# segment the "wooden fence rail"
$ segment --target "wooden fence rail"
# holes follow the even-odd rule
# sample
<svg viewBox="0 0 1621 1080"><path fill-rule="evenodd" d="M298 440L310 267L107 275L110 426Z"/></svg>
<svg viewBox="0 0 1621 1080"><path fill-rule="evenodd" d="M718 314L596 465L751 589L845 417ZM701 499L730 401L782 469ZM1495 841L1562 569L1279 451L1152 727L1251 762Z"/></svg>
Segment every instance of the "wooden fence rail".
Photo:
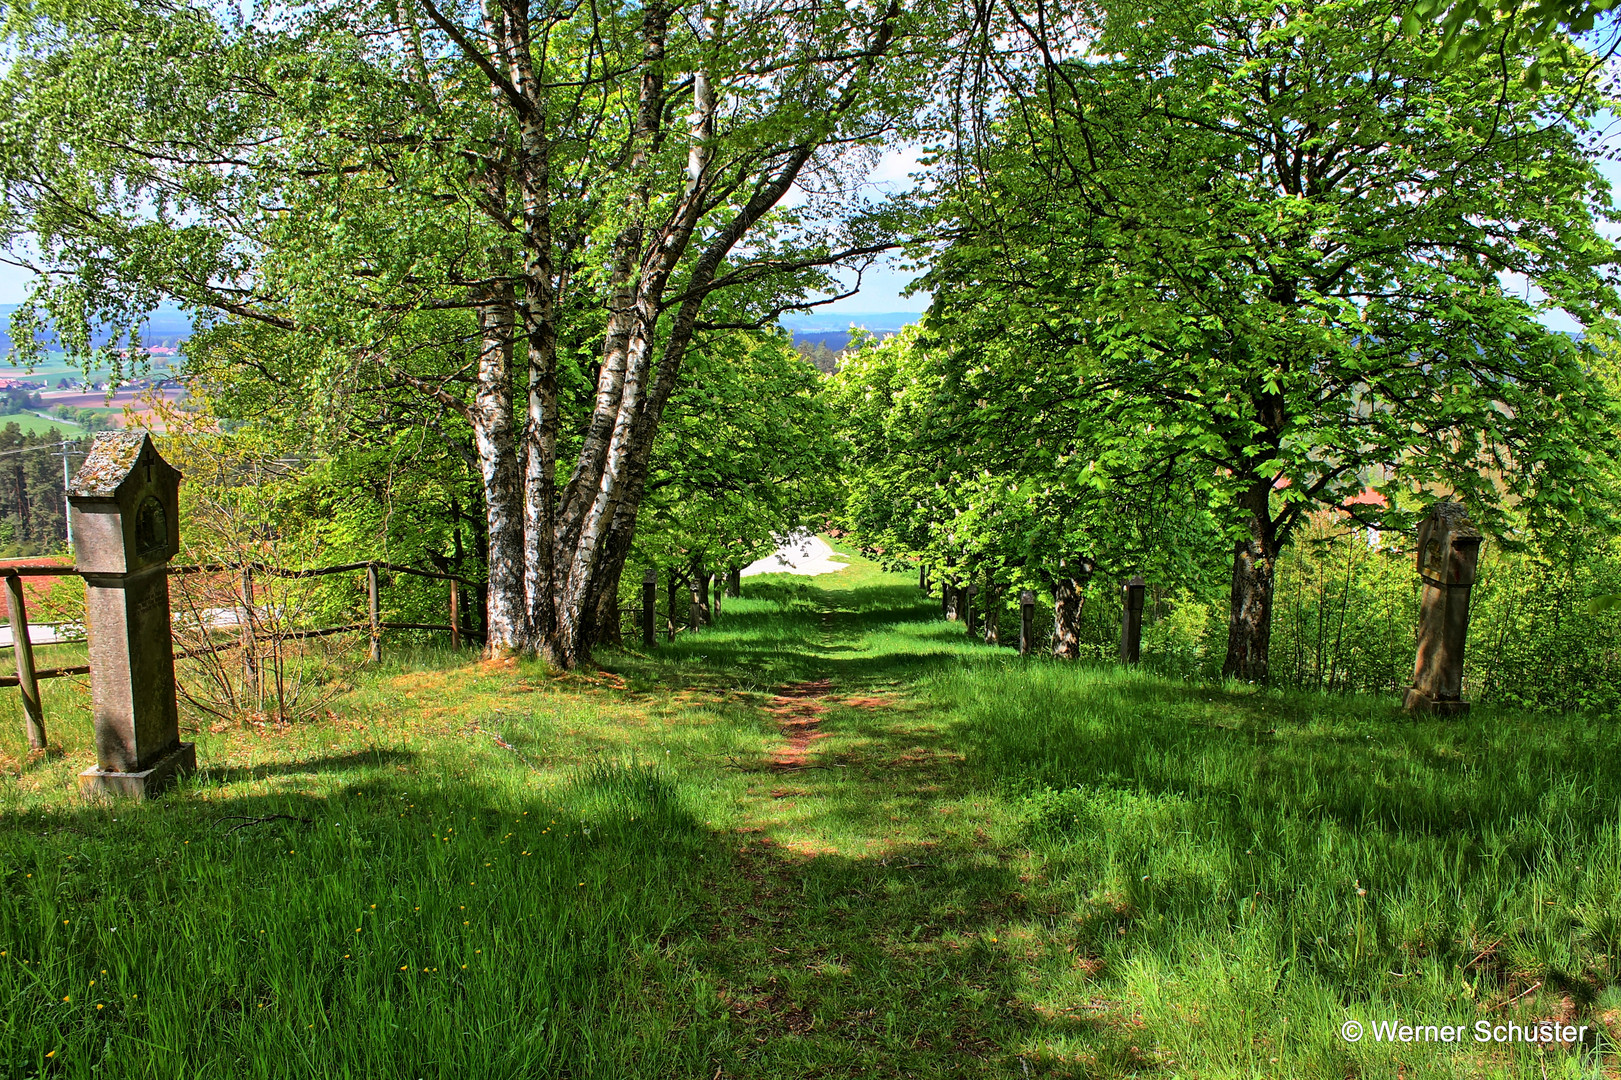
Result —
<svg viewBox="0 0 1621 1080"><path fill-rule="evenodd" d="M241 574L243 608L249 613L242 623L242 636L236 641L215 643L204 649L175 652L176 661L200 655L250 647L259 639L254 630L252 580L255 574L284 579L303 579L365 570L368 578L367 621L359 623L278 633L280 639L304 639L365 630L370 635L369 659L379 663L383 630L414 630L449 633L453 649L461 647L463 635L481 641L483 633L461 627L462 600L460 587L483 588L483 582L453 574L378 561L368 561L333 566L293 569L258 563L180 565L167 568L170 576L235 573ZM78 568L48 563L0 567L0 577L4 577L8 620L13 632L13 643L0 646L16 650L16 674L0 676L0 688L19 687L23 698L26 734L32 749L45 748L43 713L38 684L42 680L90 674L89 664L36 669L22 578L80 576ZM448 582L448 622L443 624L382 620L379 571ZM85 638L72 638L39 644L79 644Z"/></svg>

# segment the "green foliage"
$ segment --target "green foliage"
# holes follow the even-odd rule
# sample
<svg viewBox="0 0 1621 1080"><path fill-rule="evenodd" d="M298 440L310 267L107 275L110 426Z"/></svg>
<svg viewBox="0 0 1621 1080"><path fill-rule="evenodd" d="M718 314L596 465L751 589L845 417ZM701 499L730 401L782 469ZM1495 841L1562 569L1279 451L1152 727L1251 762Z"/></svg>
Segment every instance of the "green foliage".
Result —
<svg viewBox="0 0 1621 1080"><path fill-rule="evenodd" d="M847 445L845 523L862 541L890 556L913 555L946 575L974 566L1018 587L1043 588L1054 576L1085 577L1075 566L1087 559L1109 576L1153 571L1170 580L1197 579L1205 572L1200 552L1213 538L1187 471L1173 459L1148 459L1095 424L1093 401L1073 392L1082 369L1071 355L1044 353L1039 346L1040 328L1011 329L997 340L959 344L960 323L935 332L933 318L884 341L854 340L833 380L834 405Z"/></svg>
<svg viewBox="0 0 1621 1080"><path fill-rule="evenodd" d="M0 426L0 557L60 554L67 548L66 535L63 453L67 452L76 465L88 447L83 441L65 439L62 427L51 427L42 432L24 429L13 420Z"/></svg>
<svg viewBox="0 0 1621 1080"><path fill-rule="evenodd" d="M110 419L117 411L105 408L85 407L62 404L54 406L50 410L52 414L85 431L91 433L114 430L115 426Z"/></svg>
<svg viewBox="0 0 1621 1080"><path fill-rule="evenodd" d="M31 411L41 408L43 404L37 392L24 386L15 386L0 392L0 415L14 415Z"/></svg>
<svg viewBox="0 0 1621 1080"><path fill-rule="evenodd" d="M630 565L718 570L727 566L744 566L774 549L780 538L821 524L836 501L839 466L833 435L834 419L817 370L803 360L784 337L729 332L709 335L687 360L685 381L670 399L657 439Z"/></svg>
<svg viewBox="0 0 1621 1080"><path fill-rule="evenodd" d="M1579 35L1595 30L1604 16L1614 10L1614 0L1413 0L1401 14L1402 31L1412 37L1423 32L1428 21L1440 26L1444 44L1438 62L1445 63L1485 56L1516 62L1517 72L1532 89L1541 86L1549 62L1557 64L1561 32Z"/></svg>
<svg viewBox="0 0 1621 1080"><path fill-rule="evenodd" d="M949 220L969 223L932 273L940 312L967 311L979 341L1037 326L1049 347L1084 355L1083 377L1104 405L1097 426L1156 455L1180 451L1210 464L1204 484L1236 530L1247 514L1268 514L1282 533L1313 507L1337 506L1369 485L1409 499L1426 483L1457 491L1491 518L1504 492L1536 496L1537 514L1572 512L1601 485L1614 415L1577 345L1539 324L1537 311L1557 307L1592 325L1615 311L1614 291L1601 269L1615 249L1596 229L1611 200L1583 139L1606 100L1591 88L1588 56L1567 43L1542 90L1494 84L1484 61L1432 69L1437 35L1403 38L1379 3L1342 0L1305 11L1235 1L1125 15L1107 24L1096 62L1068 62L1008 91L1022 106L989 134L975 168L940 166L956 182L940 207ZM1523 274L1549 296L1539 309L1503 286L1501 273ZM1247 508L1257 488L1271 503Z"/></svg>
<svg viewBox="0 0 1621 1080"><path fill-rule="evenodd" d="M1621 613L1591 601L1621 590L1621 539L1584 529L1559 544L1506 546L1489 540L1483 547L1477 583L1472 590L1463 695L1474 702L1553 711L1607 713L1621 708ZM1399 536L1373 534L1321 517L1311 520L1278 564L1272 649L1273 682L1283 687L1332 693L1401 694L1412 680L1421 594L1409 541ZM1142 659L1147 669L1176 678L1207 680L1219 678L1226 641L1224 591L1211 589L1152 597L1145 610ZM1086 655L1111 658L1120 615L1117 603L1100 596L1094 618L1086 620Z"/></svg>

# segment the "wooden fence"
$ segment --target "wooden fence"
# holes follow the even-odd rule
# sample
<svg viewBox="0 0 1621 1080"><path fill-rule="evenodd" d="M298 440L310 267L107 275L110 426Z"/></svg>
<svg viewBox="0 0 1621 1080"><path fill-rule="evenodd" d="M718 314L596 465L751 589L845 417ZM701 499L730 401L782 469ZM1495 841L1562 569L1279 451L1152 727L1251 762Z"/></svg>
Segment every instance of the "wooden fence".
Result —
<svg viewBox="0 0 1621 1080"><path fill-rule="evenodd" d="M240 574L241 600L237 640L210 645L206 651L213 652L252 647L258 638L253 581L255 575L288 579L321 577L364 570L367 575L367 621L337 626L277 632L281 639L299 639L362 631L369 633L369 661L381 662L383 630L412 630L449 632L452 648L460 648L464 636L480 640L485 635L461 626L463 608L462 587L481 590L484 583L455 575L377 561L370 561L323 567L292 570L260 563L179 565L167 568L171 577L205 574ZM26 727L31 747L43 748L43 715L38 684L41 680L90 674L89 664L39 669L35 666L34 647L28 628L27 604L21 578L30 577L67 577L81 574L76 567L51 564L0 566L5 582L7 612L13 635L12 647L16 655L16 673L0 676L0 687L19 687L23 697ZM448 622L444 624L386 621L381 618L381 571L447 582ZM204 650L174 653L176 661L200 655ZM86 639L74 638L48 644L76 644Z"/></svg>

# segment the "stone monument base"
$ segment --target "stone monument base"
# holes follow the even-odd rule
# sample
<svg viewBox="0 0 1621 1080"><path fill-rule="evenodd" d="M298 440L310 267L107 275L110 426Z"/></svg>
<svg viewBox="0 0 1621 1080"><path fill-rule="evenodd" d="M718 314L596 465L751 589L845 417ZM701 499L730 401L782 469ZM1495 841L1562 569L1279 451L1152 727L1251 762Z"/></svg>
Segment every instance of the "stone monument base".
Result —
<svg viewBox="0 0 1621 1080"><path fill-rule="evenodd" d="M162 793L180 776L188 775L196 770L195 743L178 743L148 769L137 772L109 772L93 766L79 774L81 793L90 798L127 797L139 800L154 797Z"/></svg>
<svg viewBox="0 0 1621 1080"><path fill-rule="evenodd" d="M1445 716L1464 715L1470 710L1470 703L1462 700L1444 700L1433 698L1424 692L1415 688L1410 688L1406 693L1404 701L1404 711Z"/></svg>

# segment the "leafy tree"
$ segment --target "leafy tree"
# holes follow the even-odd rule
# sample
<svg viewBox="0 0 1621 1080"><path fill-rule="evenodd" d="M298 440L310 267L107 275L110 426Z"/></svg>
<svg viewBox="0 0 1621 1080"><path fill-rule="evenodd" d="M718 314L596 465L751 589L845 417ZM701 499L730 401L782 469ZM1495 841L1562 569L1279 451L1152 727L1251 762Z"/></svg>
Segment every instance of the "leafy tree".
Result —
<svg viewBox="0 0 1621 1080"><path fill-rule="evenodd" d="M1372 485L1393 503L1385 527L1400 525L1398 510L1426 492L1453 491L1489 522L1502 502L1521 500L1533 516L1581 512L1610 452L1610 402L1590 376L1582 347L1538 323L1539 308L1503 282L1516 274L1586 325L1614 313L1613 248L1594 224L1613 208L1583 140L1604 100L1587 77L1591 58L1562 40L1540 86L1491 80L1487 61L1440 66L1441 34L1403 35L1393 6L1356 0L1302 6L1218 0L1189 7L1149 3L1106 22L1088 60L1027 22L1026 52L1002 63L1003 108L957 155L939 162L942 212L956 237L933 271L937 312L973 311L982 339L1040 324L1051 347L1080 357L1074 392L1097 403L1091 418L1104 470L1111 449L1158 460L1182 454L1232 538L1233 561L1226 675L1266 680L1275 561L1311 509L1340 506Z"/></svg>
<svg viewBox="0 0 1621 1080"><path fill-rule="evenodd" d="M639 564L683 569L695 601L708 610L706 584L710 573L742 566L771 552L783 537L824 522L835 503L840 470L829 404L821 393L821 377L782 337L739 333L719 337L692 354L688 382L673 393L666 419L654 446L642 521L632 559Z"/></svg>
<svg viewBox="0 0 1621 1080"><path fill-rule="evenodd" d="M483 6L427 0L303 8L272 24L231 27L208 5L41 1L8 7L5 94L11 118L0 133L0 234L33 237L43 282L13 323L24 354L47 313L71 350L86 354L97 318L127 329L161 297L275 331L240 362L281 364L321 416L331 401L380 380L413 390L471 427L484 489L492 651L533 650L564 668L588 659L599 605L630 551L655 435L688 354L709 323L761 326L826 278L821 267L882 249L884 237L862 226L840 227L853 205L846 165L911 118L947 29L950 6L805 6L773 0L739 6L657 1L612 8L506 0ZM808 179L821 196L789 209L783 197Z"/></svg>
<svg viewBox="0 0 1621 1080"><path fill-rule="evenodd" d="M0 424L0 553L10 556L55 554L66 550L66 507L64 483L64 453L76 464L89 447L86 441L68 438L61 428L52 428L43 433L23 432L15 422Z"/></svg>
<svg viewBox="0 0 1621 1080"><path fill-rule="evenodd" d="M1167 584L1197 580L1211 525L1201 503L1188 500L1195 487L1175 454L1154 460L1100 438L1095 401L1074 393L1079 369L1067 351L1048 349L1041 325L1000 326L1002 333L987 336L974 326L975 312L952 318L939 314L884 341L858 341L835 379L834 407L849 447L845 521L863 540L893 553L915 553L945 587L948 612L958 604L955 588L969 583L1045 589L1054 596L1054 653L1071 659L1078 655L1080 618L1092 575L1121 578L1144 572Z"/></svg>
<svg viewBox="0 0 1621 1080"><path fill-rule="evenodd" d="M1439 27L1444 41L1437 61L1443 63L1494 56L1504 63L1503 77L1510 74L1506 65L1513 60L1524 64L1523 75L1532 86L1541 85L1547 56L1556 64L1563 34L1585 34L1597 28L1601 19L1615 8L1615 0L1523 0L1514 3L1503 0L1414 0L1402 15L1403 30L1416 37L1430 22ZM1604 52L1612 53L1616 43L1612 41Z"/></svg>

